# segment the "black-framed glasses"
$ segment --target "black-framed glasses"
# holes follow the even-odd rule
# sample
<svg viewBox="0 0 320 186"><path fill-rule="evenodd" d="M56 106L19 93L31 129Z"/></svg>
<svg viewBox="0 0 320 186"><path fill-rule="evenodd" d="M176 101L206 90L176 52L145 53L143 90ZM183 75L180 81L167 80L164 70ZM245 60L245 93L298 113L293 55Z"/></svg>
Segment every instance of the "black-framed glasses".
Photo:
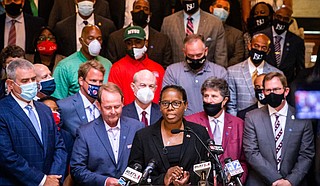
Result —
<svg viewBox="0 0 320 186"><path fill-rule="evenodd" d="M160 106L167 109L168 107L169 109L170 104L173 108L177 109L181 107L181 104L185 102L186 101L181 101L175 100L177 101L168 102L170 101L161 101L159 102Z"/></svg>

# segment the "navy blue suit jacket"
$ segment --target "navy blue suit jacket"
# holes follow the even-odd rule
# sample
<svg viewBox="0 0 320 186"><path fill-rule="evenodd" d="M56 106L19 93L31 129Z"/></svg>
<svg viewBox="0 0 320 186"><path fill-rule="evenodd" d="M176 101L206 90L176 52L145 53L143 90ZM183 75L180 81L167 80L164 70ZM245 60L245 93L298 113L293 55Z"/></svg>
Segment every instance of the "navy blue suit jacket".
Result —
<svg viewBox="0 0 320 186"><path fill-rule="evenodd" d="M124 116L132 118L137 120L140 121L139 118L135 105L133 101L132 103L127 105L123 107L122 114L122 116ZM160 108L158 104L152 103L151 109L151 113L149 125L152 124L156 123L162 116L161 111L160 113Z"/></svg>
<svg viewBox="0 0 320 186"><path fill-rule="evenodd" d="M61 122L61 127L72 134L73 137L77 136L76 135L76 131L80 126L85 124L89 122L88 121L85 110L83 101L82 100L81 96L79 92L75 94L64 99L58 101L57 103L61 111L61 116L60 114Z"/></svg>
<svg viewBox="0 0 320 186"><path fill-rule="evenodd" d="M120 178L120 177L126 168L134 136L136 132L144 127L144 124L134 119L122 116L120 119L120 140L118 158L118 162L116 163L112 149L105 126L104 122L101 116L100 117L87 124L80 127L77 131L77 136L75 141L70 163L71 173L77 185L81 185L100 186L104 185L105 181L108 177Z"/></svg>
<svg viewBox="0 0 320 186"><path fill-rule="evenodd" d="M44 174L49 175L63 175L65 171L67 155L62 138L58 132L50 109L42 103L34 101L34 104L40 119L43 143L42 144L30 120L23 110L10 94L0 101L0 152L0 163L1 167L0 172L0 185L38 185L43 178Z"/></svg>

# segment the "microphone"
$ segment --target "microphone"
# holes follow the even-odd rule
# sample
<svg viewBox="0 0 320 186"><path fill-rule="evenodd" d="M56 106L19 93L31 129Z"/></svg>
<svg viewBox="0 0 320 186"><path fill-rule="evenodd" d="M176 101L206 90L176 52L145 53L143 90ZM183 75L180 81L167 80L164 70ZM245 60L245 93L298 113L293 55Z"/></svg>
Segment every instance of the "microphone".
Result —
<svg viewBox="0 0 320 186"><path fill-rule="evenodd" d="M215 145L215 144L214 140L210 139L208 139L207 142L209 148L213 154L215 154L220 155L224 153L224 151L222 147L222 145Z"/></svg>
<svg viewBox="0 0 320 186"><path fill-rule="evenodd" d="M210 151L213 155L214 165L215 163L215 169L218 175L218 180L224 184L222 185L225 185L226 177L222 168L222 165L218 157L218 155L222 154L224 152L222 146L220 145L215 145L215 143L213 139L208 139L207 142L208 148L209 146Z"/></svg>
<svg viewBox="0 0 320 186"><path fill-rule="evenodd" d="M201 186L203 185L204 186L209 185L206 180L208 179L211 168L211 162L202 162L204 163L196 164L193 166L193 170L200 178L199 184L197 185Z"/></svg>
<svg viewBox="0 0 320 186"><path fill-rule="evenodd" d="M132 182L136 184L139 183L140 180L142 176L142 173L140 171L142 170L142 166L138 163L135 163L133 166L133 168L129 167L126 168L123 174L118 181L118 185L119 184L122 186L129 186L131 183Z"/></svg>
<svg viewBox="0 0 320 186"><path fill-rule="evenodd" d="M185 127L187 128L183 130L179 129L172 129L171 132L173 134L177 134L181 132L192 132L190 130L192 129L188 127Z"/></svg>
<svg viewBox="0 0 320 186"><path fill-rule="evenodd" d="M149 176L155 168L156 166L156 161L153 159L151 159L148 164L146 168L144 169L141 180L139 181L141 182L147 180Z"/></svg>
<svg viewBox="0 0 320 186"><path fill-rule="evenodd" d="M224 160L225 164L225 168L226 168L231 177L231 179L234 178L237 185L239 186L243 186L241 182L240 177L241 177L243 172L244 172L242 167L239 161L240 160L234 160L233 162L231 158L227 158L225 159Z"/></svg>

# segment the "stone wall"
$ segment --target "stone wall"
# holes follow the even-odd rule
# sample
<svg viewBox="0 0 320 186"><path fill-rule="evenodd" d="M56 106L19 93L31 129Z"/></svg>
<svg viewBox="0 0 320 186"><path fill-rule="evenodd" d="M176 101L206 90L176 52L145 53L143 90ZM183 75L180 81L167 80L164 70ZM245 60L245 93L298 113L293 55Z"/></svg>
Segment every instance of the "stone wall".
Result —
<svg viewBox="0 0 320 186"><path fill-rule="evenodd" d="M296 17L307 17L320 18L320 0L293 0L293 16Z"/></svg>

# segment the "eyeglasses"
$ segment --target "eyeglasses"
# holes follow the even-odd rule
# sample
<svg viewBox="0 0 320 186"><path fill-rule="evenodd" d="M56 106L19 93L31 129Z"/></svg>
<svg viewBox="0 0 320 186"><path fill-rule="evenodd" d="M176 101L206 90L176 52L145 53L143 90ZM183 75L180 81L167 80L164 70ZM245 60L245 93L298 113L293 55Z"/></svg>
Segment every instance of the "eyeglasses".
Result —
<svg viewBox="0 0 320 186"><path fill-rule="evenodd" d="M55 41L56 40L55 36L47 36L49 37L43 36L39 36L38 40L41 41L45 41L46 40L51 41Z"/></svg>
<svg viewBox="0 0 320 186"><path fill-rule="evenodd" d="M272 89L264 89L264 92L268 94L272 92L275 93L280 93L281 90L286 88L274 88Z"/></svg>
<svg viewBox="0 0 320 186"><path fill-rule="evenodd" d="M176 109L180 108L181 104L185 102L186 101L171 101L173 102L165 101L160 101L159 103L161 107L166 108L164 109L168 109L170 105L175 109Z"/></svg>

